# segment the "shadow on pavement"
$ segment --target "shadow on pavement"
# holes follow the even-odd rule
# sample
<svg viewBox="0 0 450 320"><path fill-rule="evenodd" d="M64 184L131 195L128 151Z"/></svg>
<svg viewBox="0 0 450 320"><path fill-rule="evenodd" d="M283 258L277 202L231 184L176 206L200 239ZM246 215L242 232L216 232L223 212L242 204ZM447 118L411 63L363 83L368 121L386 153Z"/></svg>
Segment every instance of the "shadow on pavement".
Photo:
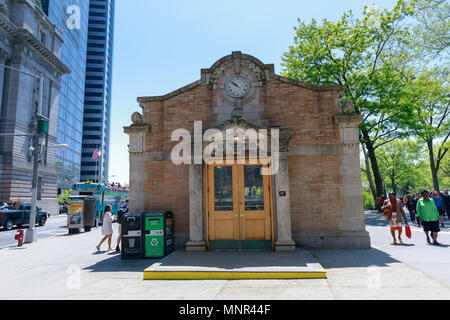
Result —
<svg viewBox="0 0 450 320"><path fill-rule="evenodd" d="M406 247L414 247L415 245L416 244L408 243L404 243L402 244L395 244L397 245L391 244L395 246Z"/></svg>
<svg viewBox="0 0 450 320"><path fill-rule="evenodd" d="M108 258L98 262L90 266L83 268L83 270L87 270L91 272L141 272L149 266L155 262L159 261L161 259L151 259L129 260L125 260L121 259L121 255L119 253L112 255L105 251L91 253L94 255L106 255Z"/></svg>
<svg viewBox="0 0 450 320"><path fill-rule="evenodd" d="M365 219L366 225L373 226L388 226L389 224L388 220L381 215L373 212L366 212L365 215Z"/></svg>
<svg viewBox="0 0 450 320"><path fill-rule="evenodd" d="M393 263L401 263L401 262L393 258L388 254L380 250L373 248L368 249L341 249L337 250L333 249L311 249L310 251L313 255L325 269L330 268L367 267L374 266L381 267L385 267Z"/></svg>

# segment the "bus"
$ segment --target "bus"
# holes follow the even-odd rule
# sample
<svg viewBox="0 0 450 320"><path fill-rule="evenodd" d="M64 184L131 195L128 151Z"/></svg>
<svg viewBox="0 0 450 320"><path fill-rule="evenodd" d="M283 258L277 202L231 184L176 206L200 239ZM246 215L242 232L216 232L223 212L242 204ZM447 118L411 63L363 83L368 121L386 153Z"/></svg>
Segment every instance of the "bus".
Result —
<svg viewBox="0 0 450 320"><path fill-rule="evenodd" d="M111 212L115 220L117 217L118 211L120 207L128 198L128 189L123 187L113 186L103 184L95 183L77 183L73 185L72 192L72 196L81 196L85 195L95 197L95 218L96 222L101 222L103 218L104 211L107 204L111 205Z"/></svg>

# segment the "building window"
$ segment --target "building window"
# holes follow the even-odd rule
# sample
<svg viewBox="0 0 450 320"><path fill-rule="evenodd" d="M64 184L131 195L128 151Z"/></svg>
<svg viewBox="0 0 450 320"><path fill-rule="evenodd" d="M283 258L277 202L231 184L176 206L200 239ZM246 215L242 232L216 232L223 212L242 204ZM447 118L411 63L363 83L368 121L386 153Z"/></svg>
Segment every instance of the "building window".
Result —
<svg viewBox="0 0 450 320"><path fill-rule="evenodd" d="M44 33L41 29L40 34L40 40L45 46L46 42L46 36L45 31Z"/></svg>

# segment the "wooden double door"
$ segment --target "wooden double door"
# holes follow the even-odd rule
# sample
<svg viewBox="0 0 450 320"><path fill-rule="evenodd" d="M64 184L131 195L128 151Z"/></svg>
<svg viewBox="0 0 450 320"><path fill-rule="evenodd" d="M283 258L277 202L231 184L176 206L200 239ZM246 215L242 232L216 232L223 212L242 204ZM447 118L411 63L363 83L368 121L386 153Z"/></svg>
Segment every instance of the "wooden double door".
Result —
<svg viewBox="0 0 450 320"><path fill-rule="evenodd" d="M272 204L271 189L271 176L261 175L262 165L248 165L234 164L232 165L207 165L207 203L208 211L207 226L208 246L210 250L272 250L273 242Z"/></svg>

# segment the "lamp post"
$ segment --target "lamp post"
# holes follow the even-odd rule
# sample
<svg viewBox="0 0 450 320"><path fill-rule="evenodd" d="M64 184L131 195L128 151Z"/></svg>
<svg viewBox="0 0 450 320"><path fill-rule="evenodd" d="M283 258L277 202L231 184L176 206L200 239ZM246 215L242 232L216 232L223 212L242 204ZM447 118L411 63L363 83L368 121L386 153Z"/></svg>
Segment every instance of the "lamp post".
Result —
<svg viewBox="0 0 450 320"><path fill-rule="evenodd" d="M48 125L49 119L42 115L43 102L44 80L45 75L41 72L38 76L0 63L1 66L29 76L39 80L39 91L38 110L35 112L36 122L35 132L31 134L0 134L0 136L28 136L33 137L33 145L30 149L33 153L33 163L32 192L29 226L25 235L25 239L24 243L33 243L36 239L35 227L36 211L37 189L38 172L40 149L40 141L41 134L48 134ZM68 148L67 144L54 145L57 149L64 150Z"/></svg>
<svg viewBox="0 0 450 320"><path fill-rule="evenodd" d="M40 147L39 138L39 132L35 136L34 143L32 148L33 154L33 166L32 189L32 193L30 215L29 226L27 230L25 235L25 239L24 243L31 243L36 241L36 228L35 230L36 215L37 188L38 173L39 163ZM61 144L59 145L55 145L55 149L56 148L60 150L64 150L69 146L66 144Z"/></svg>

